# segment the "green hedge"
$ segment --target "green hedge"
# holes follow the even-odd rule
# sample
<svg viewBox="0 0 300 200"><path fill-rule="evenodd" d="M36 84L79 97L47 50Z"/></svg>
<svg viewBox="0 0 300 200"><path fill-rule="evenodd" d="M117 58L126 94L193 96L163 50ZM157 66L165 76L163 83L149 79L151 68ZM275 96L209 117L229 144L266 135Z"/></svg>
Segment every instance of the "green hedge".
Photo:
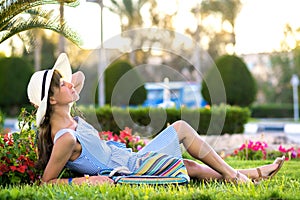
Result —
<svg viewBox="0 0 300 200"><path fill-rule="evenodd" d="M294 114L293 104L264 104L262 105L255 105L250 108L251 110L251 117L256 118L293 118Z"/></svg>
<svg viewBox="0 0 300 200"><path fill-rule="evenodd" d="M81 108L87 120L95 127L99 127L104 131L112 131L117 133L126 127L132 128L134 132L137 132L141 134L155 135L172 123L180 119L187 121L192 127L196 129L199 134L223 134L227 133L231 134L238 133L242 133L244 129L244 125L248 120L250 116L250 112L248 108L244 108L235 106L226 106L222 105L220 106L215 106L208 108L191 109L185 108L180 109L172 108L165 109L159 108L140 107L136 108L125 108L105 106L97 109Z"/></svg>

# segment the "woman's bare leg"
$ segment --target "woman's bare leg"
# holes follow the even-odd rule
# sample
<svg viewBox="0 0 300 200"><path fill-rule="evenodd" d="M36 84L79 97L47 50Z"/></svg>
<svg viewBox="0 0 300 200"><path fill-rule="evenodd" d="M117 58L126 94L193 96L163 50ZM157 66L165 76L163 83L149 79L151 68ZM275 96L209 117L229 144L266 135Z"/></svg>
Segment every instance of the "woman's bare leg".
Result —
<svg viewBox="0 0 300 200"><path fill-rule="evenodd" d="M219 173L213 169L206 165L200 164L194 161L186 159L184 159L184 163L187 169L188 173L190 177L199 179L204 180L222 180L223 176ZM248 169L238 169L239 172L245 175L251 179L255 179L259 178L259 175L256 168L250 168ZM273 164L266 165L258 167L261 169L262 176L267 176L278 167L278 164L273 163Z"/></svg>
<svg viewBox="0 0 300 200"><path fill-rule="evenodd" d="M179 141L182 142L185 148L191 156L201 161L220 174L221 174L223 179L233 180L233 179L237 178L237 171L230 166L214 151L210 145L205 142L191 126L184 121L180 120L181 121L174 122L173 125L178 135ZM250 181L245 175L241 174L239 182L246 182Z"/></svg>
<svg viewBox="0 0 300 200"><path fill-rule="evenodd" d="M256 169L256 168L236 170L226 163L214 150L210 145L206 143L190 125L184 121L180 120L172 124L178 135L179 141L183 143L184 146L190 155L206 164L208 166L198 164L198 163L184 160L189 174L192 177L203 179L223 179L232 180L239 177L239 182L247 182L251 180L246 177L248 177L252 179L260 177ZM267 176L279 166L276 162L272 164L259 167L261 170L263 176ZM239 171L241 175L237 177L237 173Z"/></svg>
<svg viewBox="0 0 300 200"><path fill-rule="evenodd" d="M194 161L190 160L184 159L184 163L186 167L188 174L190 177L202 180L219 180L223 179L223 176L219 173L208 166L206 165L200 164Z"/></svg>

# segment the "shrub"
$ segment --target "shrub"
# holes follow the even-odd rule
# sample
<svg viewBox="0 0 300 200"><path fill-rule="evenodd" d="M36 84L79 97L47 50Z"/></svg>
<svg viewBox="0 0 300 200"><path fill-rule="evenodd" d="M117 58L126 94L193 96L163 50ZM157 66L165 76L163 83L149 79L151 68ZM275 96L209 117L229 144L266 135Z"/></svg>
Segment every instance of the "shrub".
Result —
<svg viewBox="0 0 300 200"><path fill-rule="evenodd" d="M19 111L19 108L28 103L27 94L27 85L31 76L33 73L33 67L27 63L24 59L17 57L11 57L9 58L2 58L0 61L0 89L1 93L0 98L0 106L3 110L2 111L6 112L10 115L17 115Z"/></svg>
<svg viewBox="0 0 300 200"><path fill-rule="evenodd" d="M225 88L226 98L226 102L221 102L224 100L214 99L216 104L221 103L225 103L231 105L243 106L247 106L251 104L255 99L257 90L255 81L243 60L236 56L232 55L225 55L216 60L216 66L221 76ZM216 72L215 68L211 68L206 77L205 81L202 82L202 88L201 92L205 100L211 105L212 101L209 93L208 86L211 91L217 91L221 83L215 81Z"/></svg>
<svg viewBox="0 0 300 200"><path fill-rule="evenodd" d="M215 106L196 109L184 108L180 109L172 108L165 109L161 108L139 107L135 108L128 108L112 107L108 106L100 107L95 110L86 109L82 108L82 110L88 120L94 118L95 111L98 121L90 122L96 127L100 125L103 131L112 131L117 133L126 127L131 127L136 132L149 135L154 135L174 122L181 119L185 120L195 128L199 134L210 134L222 134L227 133L231 134L243 132L245 122L246 124L250 116L250 112L248 108L225 105L221 105L219 106ZM211 124L212 113L214 117L214 120Z"/></svg>
<svg viewBox="0 0 300 200"><path fill-rule="evenodd" d="M253 105L250 107L251 111L251 116L254 118L292 118L293 116L294 109L292 104L263 104L259 105Z"/></svg>
<svg viewBox="0 0 300 200"><path fill-rule="evenodd" d="M34 167L34 163L37 159L36 148L34 143L35 137L35 132L32 128L32 114L28 115L24 109L23 109L19 117L20 121L20 127L21 131L12 133L0 134L0 148L1 146L0 155L0 182L2 186L11 184L32 183L36 181L38 177L38 173Z"/></svg>
<svg viewBox="0 0 300 200"><path fill-rule="evenodd" d="M126 61L121 60L113 63L105 70L105 91L106 103L115 106L119 106L138 105L142 104L146 99L147 93L142 80L137 71L133 68L131 64Z"/></svg>

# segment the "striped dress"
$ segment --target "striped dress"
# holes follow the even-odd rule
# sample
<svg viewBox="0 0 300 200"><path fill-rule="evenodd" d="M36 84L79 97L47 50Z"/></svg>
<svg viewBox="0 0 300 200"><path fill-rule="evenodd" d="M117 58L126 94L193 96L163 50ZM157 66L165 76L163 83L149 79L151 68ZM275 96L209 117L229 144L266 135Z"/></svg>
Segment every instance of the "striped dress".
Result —
<svg viewBox="0 0 300 200"><path fill-rule="evenodd" d="M130 148L126 148L124 144L111 141L105 141L100 139L98 131L82 119L76 116L75 120L79 123L75 131L70 129L63 129L57 132L54 139L54 144L64 133L71 133L82 146L82 151L80 156L76 160L67 162L66 166L72 170L82 174L95 175L106 169L114 169L120 167L125 167L131 171L131 175L144 175L170 177L180 177L189 181L189 177L183 162L181 150L177 134L173 126L170 126L164 130L157 136L153 139L142 149L138 152L132 152Z"/></svg>

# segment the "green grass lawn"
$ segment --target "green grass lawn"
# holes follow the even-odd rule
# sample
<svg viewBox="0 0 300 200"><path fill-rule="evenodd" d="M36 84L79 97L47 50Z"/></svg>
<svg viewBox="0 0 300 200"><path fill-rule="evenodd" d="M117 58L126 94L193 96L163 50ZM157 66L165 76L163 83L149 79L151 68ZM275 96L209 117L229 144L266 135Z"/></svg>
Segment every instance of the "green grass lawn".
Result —
<svg viewBox="0 0 300 200"><path fill-rule="evenodd" d="M0 199L36 199L40 200L53 199L135 199L186 199L231 199L288 199L300 199L300 161L296 161L287 161L279 172L273 179L264 181L257 185L242 185L226 184L217 182L205 183L192 181L190 184L181 186L151 186L145 185L141 186L119 185L113 186L109 185L93 186L83 185L79 186L59 185L55 185L31 186L27 185L12 187L0 188ZM227 160L234 168L247 168L270 163L274 161L247 161Z"/></svg>

